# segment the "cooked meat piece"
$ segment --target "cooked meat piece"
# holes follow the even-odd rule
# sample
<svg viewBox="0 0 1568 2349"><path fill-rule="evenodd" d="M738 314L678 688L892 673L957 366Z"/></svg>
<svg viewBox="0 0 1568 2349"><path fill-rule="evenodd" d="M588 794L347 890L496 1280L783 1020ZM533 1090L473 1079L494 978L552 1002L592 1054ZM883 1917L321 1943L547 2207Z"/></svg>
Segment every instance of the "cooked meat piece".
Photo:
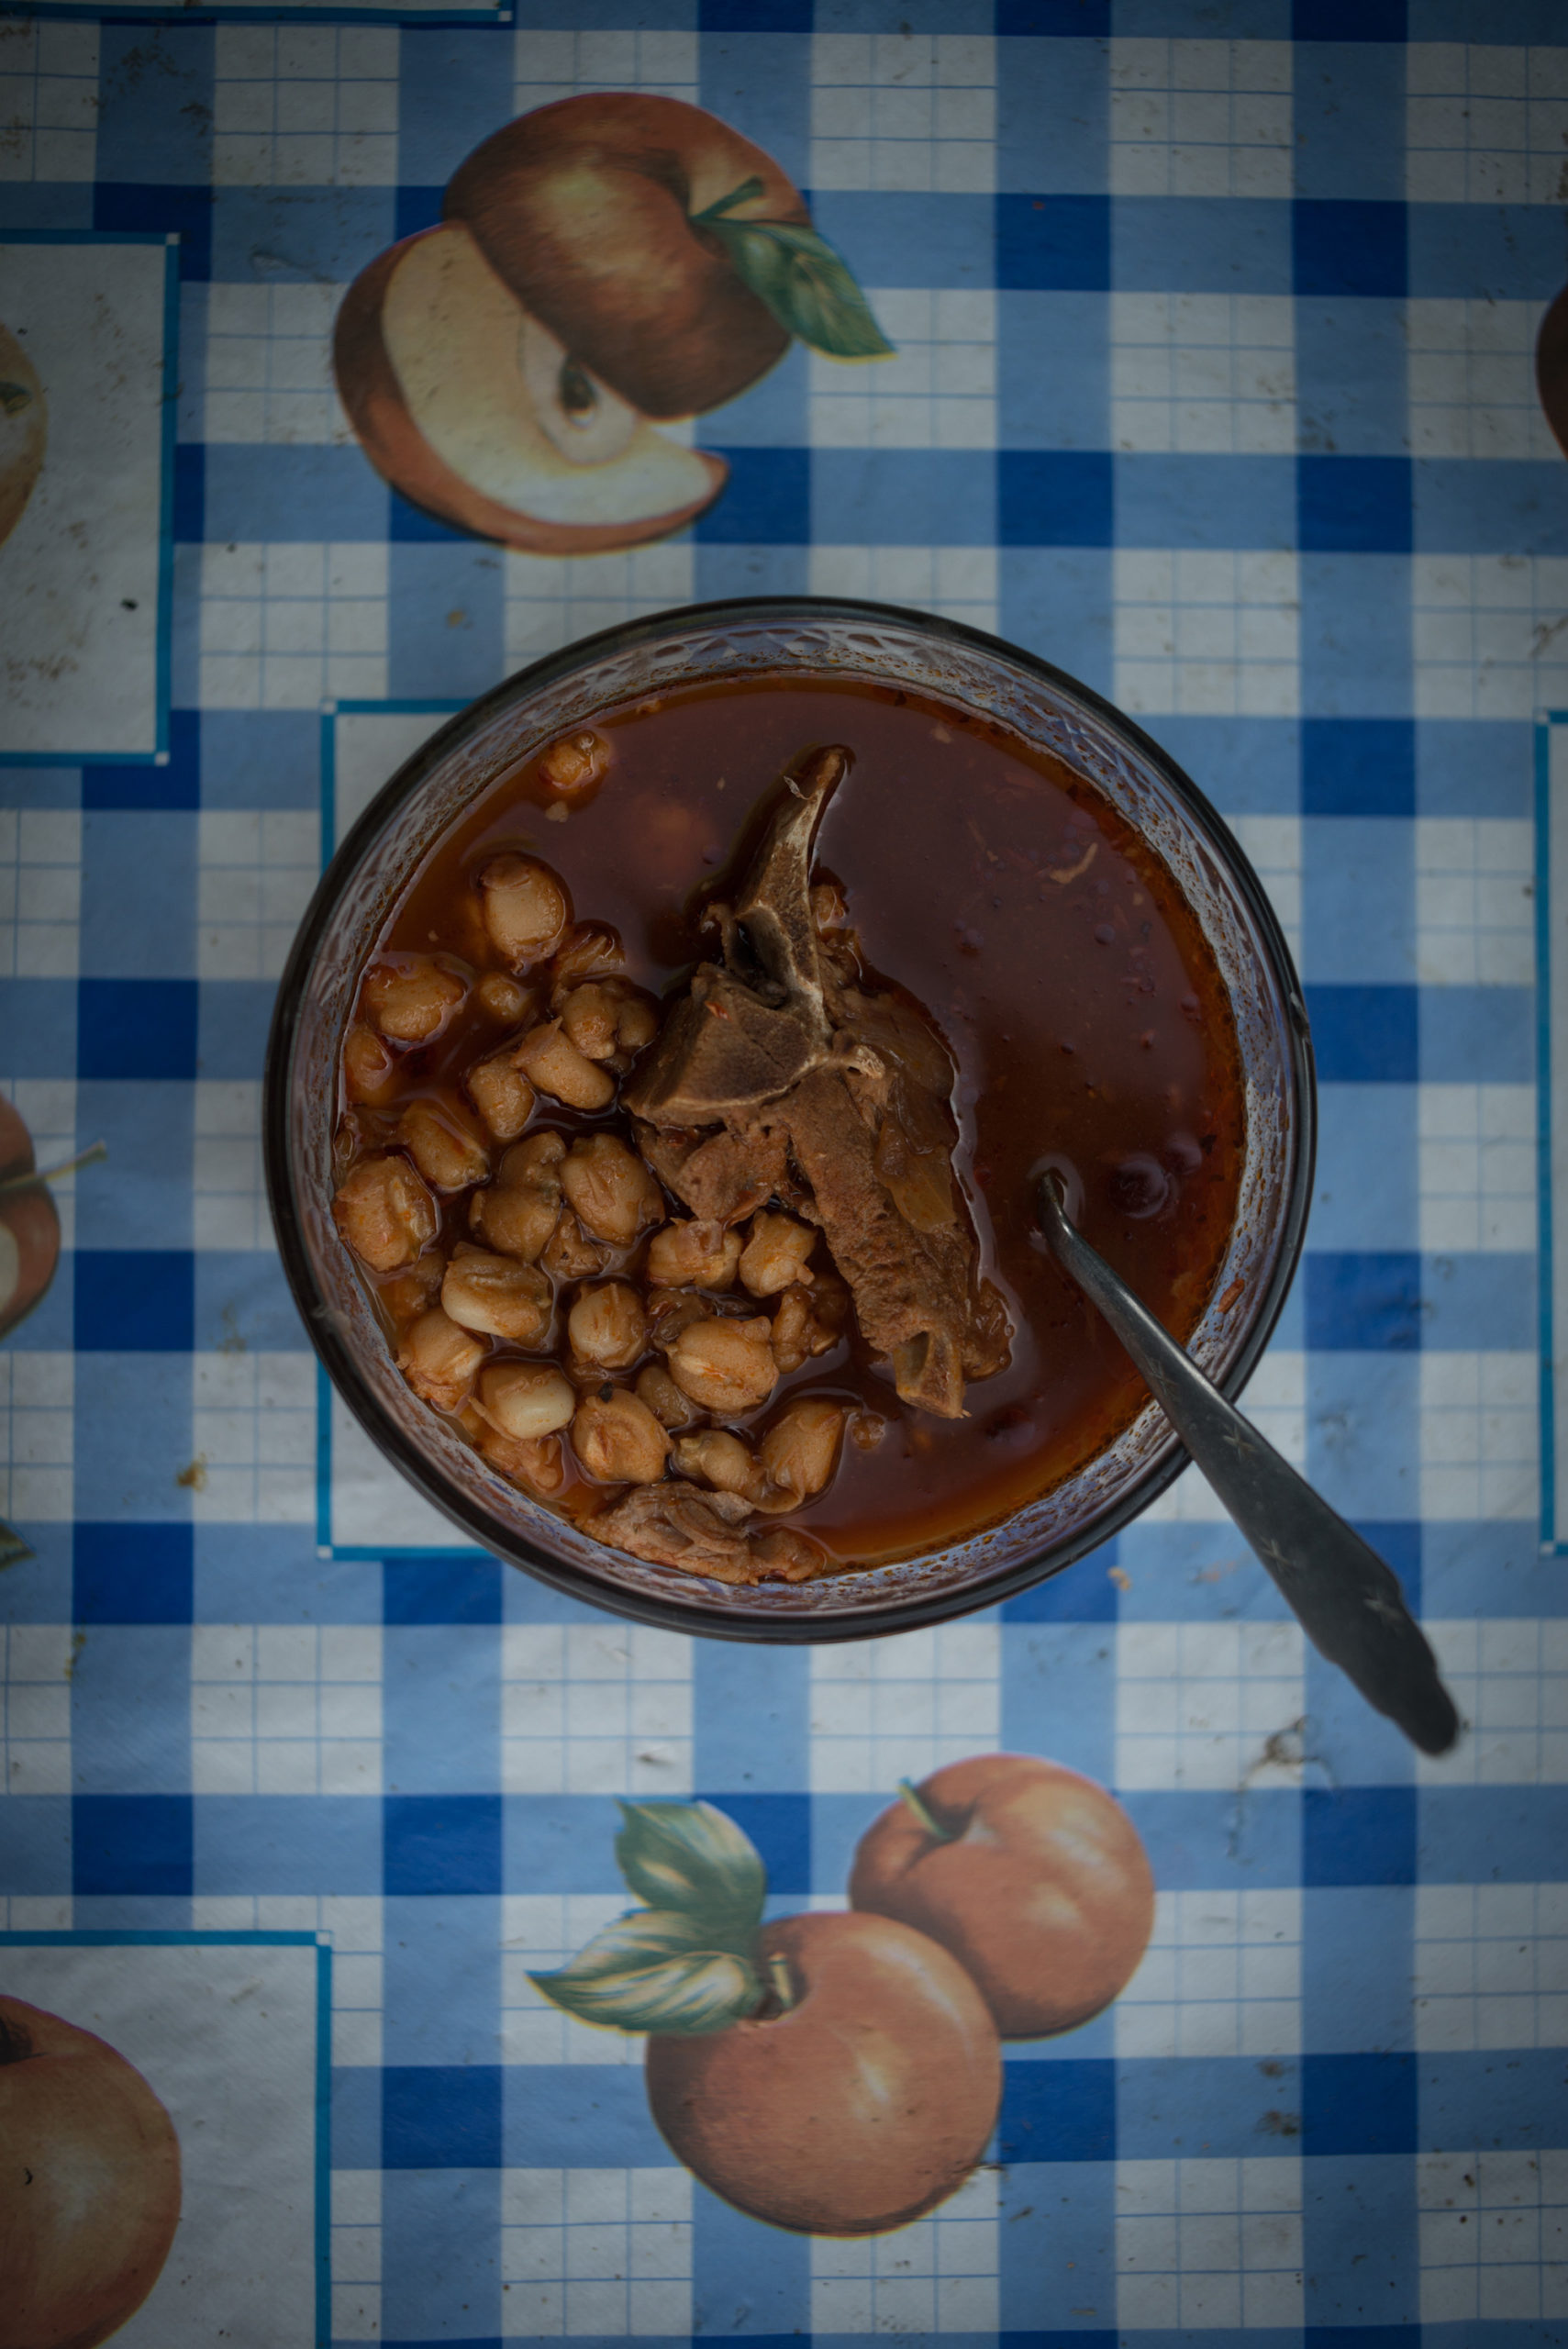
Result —
<svg viewBox="0 0 1568 2349"><path fill-rule="evenodd" d="M639 1122L637 1131L639 1145L651 1170L696 1217L729 1225L743 1219L773 1197L794 1198L795 1192L788 1172L786 1135L782 1129L759 1126L739 1133L721 1129L703 1134Z"/></svg>
<svg viewBox="0 0 1568 2349"><path fill-rule="evenodd" d="M723 962L699 967L627 1092L645 1160L697 1215L730 1221L781 1193L777 1166L786 1151L809 1196L793 1202L823 1232L868 1344L891 1360L900 1397L945 1418L962 1415L964 1378L985 1376L1006 1362L1011 1336L1000 1294L978 1278L978 1245L952 1174L954 1066L940 1036L914 1005L888 990L873 993L848 983L853 954L824 955L812 913L811 843L827 799L849 769L848 752L835 748L817 752L784 795L731 907L713 908L723 940Z"/></svg>
<svg viewBox="0 0 1568 2349"><path fill-rule="evenodd" d="M589 1520L588 1530L605 1543L652 1563L734 1585L752 1584L762 1578L742 1528L750 1514L749 1504L738 1494L702 1491L688 1482L667 1482L633 1488L618 1504Z"/></svg>

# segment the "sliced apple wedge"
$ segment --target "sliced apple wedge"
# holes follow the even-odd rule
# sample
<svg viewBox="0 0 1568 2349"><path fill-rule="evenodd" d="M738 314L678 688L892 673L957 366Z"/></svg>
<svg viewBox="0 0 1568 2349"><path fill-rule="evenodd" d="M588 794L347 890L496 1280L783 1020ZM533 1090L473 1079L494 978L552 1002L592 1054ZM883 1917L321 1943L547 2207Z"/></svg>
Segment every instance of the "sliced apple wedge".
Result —
<svg viewBox="0 0 1568 2349"><path fill-rule="evenodd" d="M541 554L594 553L640 544L679 529L713 503L728 475L723 460L672 441L574 360L550 331L528 314L489 266L466 229L453 223L424 231L381 254L351 285L337 321L334 355L339 395L366 453L386 480L410 501L463 530Z"/></svg>

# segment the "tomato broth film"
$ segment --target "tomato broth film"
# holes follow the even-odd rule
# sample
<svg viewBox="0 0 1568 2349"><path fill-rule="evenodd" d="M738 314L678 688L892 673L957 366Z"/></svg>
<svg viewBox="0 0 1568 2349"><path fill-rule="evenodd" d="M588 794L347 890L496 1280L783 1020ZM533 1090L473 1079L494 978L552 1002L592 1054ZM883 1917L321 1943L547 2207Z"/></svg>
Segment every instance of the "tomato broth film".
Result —
<svg viewBox="0 0 1568 2349"><path fill-rule="evenodd" d="M1235 1028L1222 980L1192 909L1155 853L1093 785L1004 727L937 697L827 674L697 685L607 710L506 774L439 841L398 902L365 969L342 1052L334 1212L411 1387L519 1488L616 1549L723 1582L795 1581L920 1554L986 1529L1043 1495L1111 1443L1148 1399L1118 1342L1048 1253L1034 1224L1035 1184L1055 1169L1081 1230L1183 1342L1207 1307L1235 1215L1246 1128Z"/></svg>

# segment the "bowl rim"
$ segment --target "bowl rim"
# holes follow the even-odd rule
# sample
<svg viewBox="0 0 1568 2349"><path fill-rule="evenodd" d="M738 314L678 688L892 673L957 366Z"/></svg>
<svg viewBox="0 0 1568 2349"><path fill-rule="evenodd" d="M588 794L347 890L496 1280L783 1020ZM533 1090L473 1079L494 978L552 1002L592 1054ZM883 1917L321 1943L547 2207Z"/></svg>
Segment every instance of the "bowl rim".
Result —
<svg viewBox="0 0 1568 2349"><path fill-rule="evenodd" d="M1062 1572L1140 1518L1190 1463L1179 1440L1125 1491L1047 1550L947 1588L832 1615L746 1613L741 1606L675 1598L595 1579L491 1520L428 1470L425 1458L383 1415L315 1279L297 1214L287 1127L296 1014L345 882L370 847L450 753L534 693L600 659L689 629L834 620L889 624L1000 657L1084 707L1154 767L1217 850L1273 967L1285 1013L1282 1024L1295 1109L1279 1241L1266 1290L1220 1386L1233 1402L1245 1387L1274 1331L1299 1264L1313 1189L1317 1141L1316 1065L1304 994L1284 934L1257 873L1229 826L1174 758L1106 696L1022 646L959 620L877 600L806 595L725 598L671 607L586 635L514 673L450 717L387 779L354 822L323 870L289 950L271 1019L261 1081L262 1156L270 1214L285 1276L311 1343L335 1390L387 1461L472 1542L500 1564L515 1564L567 1597L654 1627L697 1636L787 1645L827 1644L915 1630L995 1606Z"/></svg>

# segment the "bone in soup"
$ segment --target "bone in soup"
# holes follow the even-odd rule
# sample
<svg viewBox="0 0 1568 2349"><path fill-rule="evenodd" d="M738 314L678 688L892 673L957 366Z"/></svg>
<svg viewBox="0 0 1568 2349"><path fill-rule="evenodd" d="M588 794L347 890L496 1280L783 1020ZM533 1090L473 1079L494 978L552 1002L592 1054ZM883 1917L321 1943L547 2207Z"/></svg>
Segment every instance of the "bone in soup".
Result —
<svg viewBox="0 0 1568 2349"><path fill-rule="evenodd" d="M521 1489L617 1549L721 1581L799 1580L949 1545L1040 1497L1114 1440L1148 1398L1116 1340L1042 1248L1030 1203L1042 1164L1062 1173L1079 1227L1184 1341L1207 1306L1235 1212L1245 1127L1234 1027L1220 975L1182 892L1149 846L1088 781L995 722L882 683L828 677L701 685L607 711L491 786L413 876L367 965L343 1052L335 1212L411 1386Z"/></svg>

